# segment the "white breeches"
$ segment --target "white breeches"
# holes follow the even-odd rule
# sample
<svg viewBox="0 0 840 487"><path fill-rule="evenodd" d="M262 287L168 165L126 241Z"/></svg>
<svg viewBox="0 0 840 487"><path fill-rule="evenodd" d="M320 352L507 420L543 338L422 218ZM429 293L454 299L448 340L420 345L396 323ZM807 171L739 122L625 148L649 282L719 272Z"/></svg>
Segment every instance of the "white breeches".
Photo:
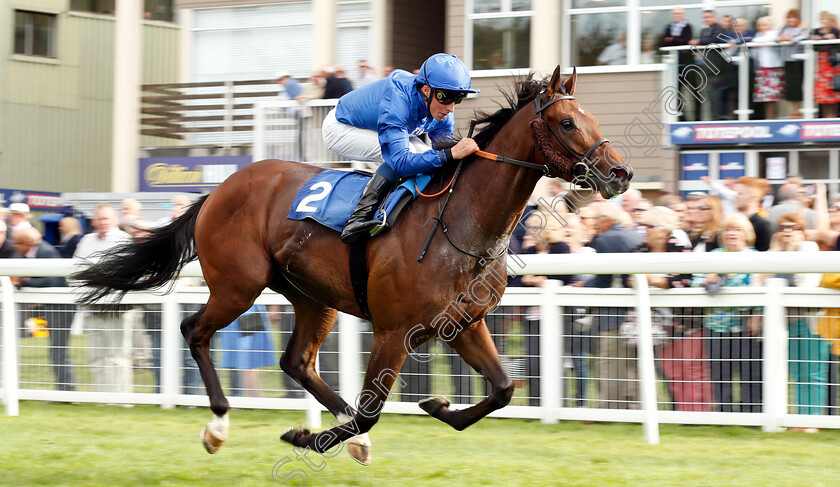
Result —
<svg viewBox="0 0 840 487"><path fill-rule="evenodd" d="M377 131L355 127L338 121L335 116L335 109L331 109L323 121L322 128L322 137L327 148L338 155L352 161L366 161L380 163L384 163ZM409 145L412 153L420 153L433 149L417 136L409 136Z"/></svg>

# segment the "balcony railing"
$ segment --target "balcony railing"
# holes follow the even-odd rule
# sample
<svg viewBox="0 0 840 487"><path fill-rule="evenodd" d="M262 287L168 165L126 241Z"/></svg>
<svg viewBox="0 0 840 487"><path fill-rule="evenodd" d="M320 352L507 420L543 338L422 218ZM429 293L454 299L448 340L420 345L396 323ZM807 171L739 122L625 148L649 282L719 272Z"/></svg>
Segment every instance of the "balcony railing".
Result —
<svg viewBox="0 0 840 487"><path fill-rule="evenodd" d="M730 112L726 110L725 117L742 121L755 119L751 101L752 97L751 70L755 65L748 60L755 57L754 50L771 48L776 49L786 46L794 46L793 42L788 41L764 43L749 42L743 45L721 43L707 45L662 47L663 61L666 65L666 69L663 73L662 85L675 87L682 92L689 105L700 103L692 94L688 84L697 86L702 97L706 100L703 104L708 105L709 98L719 96L720 86L711 86L708 82L702 83L700 71L706 76L713 70L707 65L713 63L726 69L727 65L736 67L737 73L737 104L735 109ZM798 44L804 47L804 53L792 55L794 59L803 61L803 80L802 84L803 100L798 116L788 113L776 118L818 118L819 110L815 104L814 89L815 76L817 69L817 55L816 46L833 45L840 45L840 40L806 40ZM679 52L693 51L693 63L682 67L678 62ZM686 116L687 107L683 105L683 112L679 114L665 113L665 118L669 123L673 123ZM699 110L698 121L712 120L706 110ZM724 50L731 59L727 62L719 53L706 53L707 50ZM687 81L680 83L677 76L681 73L689 75ZM704 64L703 58L709 62Z"/></svg>

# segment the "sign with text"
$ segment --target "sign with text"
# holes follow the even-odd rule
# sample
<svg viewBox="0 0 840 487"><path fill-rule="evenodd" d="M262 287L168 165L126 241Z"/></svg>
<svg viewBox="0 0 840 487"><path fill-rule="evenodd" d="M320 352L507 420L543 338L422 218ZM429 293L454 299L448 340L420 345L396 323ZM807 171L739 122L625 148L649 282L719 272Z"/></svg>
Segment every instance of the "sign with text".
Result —
<svg viewBox="0 0 840 487"><path fill-rule="evenodd" d="M252 158L248 156L217 156L195 157L149 158L140 158L140 191L161 192L181 191L188 192L195 192L210 191L239 169L250 163Z"/></svg>
<svg viewBox="0 0 840 487"><path fill-rule="evenodd" d="M64 202L61 197L60 193L52 192L12 189L0 189L0 206L7 207L12 203L26 203L30 208L30 210L44 211L61 210L64 206Z"/></svg>
<svg viewBox="0 0 840 487"><path fill-rule="evenodd" d="M783 120L785 121L764 121L680 123L670 124L671 142L676 145L687 145L714 144L719 145L745 143L774 143L819 142L840 141L840 120L822 121Z"/></svg>

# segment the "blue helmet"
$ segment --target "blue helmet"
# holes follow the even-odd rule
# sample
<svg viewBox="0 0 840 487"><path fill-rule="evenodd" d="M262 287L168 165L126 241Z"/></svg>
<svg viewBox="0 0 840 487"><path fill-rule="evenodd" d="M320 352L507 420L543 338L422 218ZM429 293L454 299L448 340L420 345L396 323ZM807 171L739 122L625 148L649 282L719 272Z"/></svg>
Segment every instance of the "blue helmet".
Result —
<svg viewBox="0 0 840 487"><path fill-rule="evenodd" d="M457 56L443 53L438 53L428 58L422 65L416 79L417 83L428 85L432 88L467 93L477 93L481 90L475 89L471 89L471 78L468 70L466 66Z"/></svg>

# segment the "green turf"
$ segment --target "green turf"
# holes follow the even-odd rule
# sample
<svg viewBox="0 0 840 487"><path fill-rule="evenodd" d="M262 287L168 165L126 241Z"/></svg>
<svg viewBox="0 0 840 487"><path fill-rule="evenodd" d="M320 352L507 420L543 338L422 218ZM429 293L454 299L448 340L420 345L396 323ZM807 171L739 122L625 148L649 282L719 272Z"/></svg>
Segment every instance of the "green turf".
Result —
<svg viewBox="0 0 840 487"><path fill-rule="evenodd" d="M303 413L235 410L231 414L231 440L215 455L206 454L197 439L201 427L211 417L207 408L164 410L147 405L128 409L98 405L52 405L29 401L21 403L20 417L0 416L0 485L273 485L272 468L287 456L291 461L278 467L280 477L298 468L306 472L309 486L428 486L520 485L759 486L835 486L839 475L836 459L840 442L840 431L824 431L816 435L797 433L766 434L756 429L737 427L699 427L662 425L660 446L644 444L640 425L564 423L547 426L531 420L486 419L460 433L426 416L384 415L371 434L374 461L371 467L358 466L345 452L327 459L310 452L308 457L323 470L314 473L277 437L286 427L303 423ZM298 479L288 477L287 485L298 485Z"/></svg>

